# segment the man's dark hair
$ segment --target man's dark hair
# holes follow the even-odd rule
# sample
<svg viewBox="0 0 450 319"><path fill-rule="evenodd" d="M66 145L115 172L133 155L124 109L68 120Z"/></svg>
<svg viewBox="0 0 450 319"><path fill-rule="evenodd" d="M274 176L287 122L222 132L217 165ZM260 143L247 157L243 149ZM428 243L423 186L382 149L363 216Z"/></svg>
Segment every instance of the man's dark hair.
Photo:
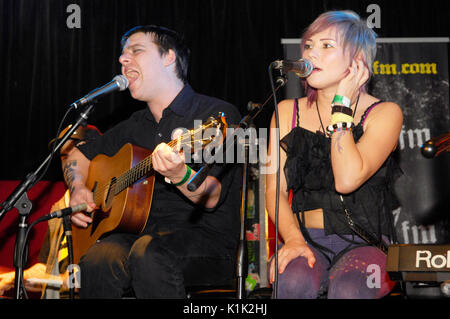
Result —
<svg viewBox="0 0 450 319"><path fill-rule="evenodd" d="M147 34L151 34L153 38L153 42L158 46L160 55L162 56L167 53L171 49L175 52L176 58L176 68L177 76L183 83L187 83L187 78L190 52L189 48L185 45L183 37L175 31L164 27L153 25L146 25L144 26L137 26L129 30L122 37L121 42L122 50L126 43L126 42L133 34L141 32Z"/></svg>

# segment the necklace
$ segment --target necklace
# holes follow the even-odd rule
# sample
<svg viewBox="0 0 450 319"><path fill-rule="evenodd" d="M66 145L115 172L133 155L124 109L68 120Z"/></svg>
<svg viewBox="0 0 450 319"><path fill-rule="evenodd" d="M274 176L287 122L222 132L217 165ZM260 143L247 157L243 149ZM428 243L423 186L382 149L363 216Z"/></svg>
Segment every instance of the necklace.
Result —
<svg viewBox="0 0 450 319"><path fill-rule="evenodd" d="M322 131L318 130L315 132L321 135L325 135L326 137L330 137L330 135L325 129L321 118L319 109L318 104L317 97L315 103L316 104L316 108L319 119L321 126ZM352 117L354 118L357 108L360 96L360 94L358 94L354 111Z"/></svg>
<svg viewBox="0 0 450 319"><path fill-rule="evenodd" d="M330 135L324 128L322 120L320 114L318 106L318 102L316 97L316 101L315 101L317 113L319 118L322 130L323 131L318 130L315 132L321 135L325 135L326 137L330 137Z"/></svg>

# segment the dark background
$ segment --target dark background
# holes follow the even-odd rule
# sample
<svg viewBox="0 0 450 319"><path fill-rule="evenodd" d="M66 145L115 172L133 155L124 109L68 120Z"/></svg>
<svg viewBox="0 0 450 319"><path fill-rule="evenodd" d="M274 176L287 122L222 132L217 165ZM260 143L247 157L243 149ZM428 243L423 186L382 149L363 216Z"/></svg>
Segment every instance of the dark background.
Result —
<svg viewBox="0 0 450 319"><path fill-rule="evenodd" d="M283 57L281 38L298 38L304 29L322 12L334 9L352 9L365 18L371 14L365 11L370 3L381 6L381 28L375 30L380 37L449 37L449 11L443 1L350 1L274 0L270 1L250 0L34 0L0 0L0 180L21 180L28 173L35 170L48 154L47 143L55 136L58 125L69 105L90 91L110 81L115 74L119 74L120 37L125 32L138 24L156 24L163 25L183 33L192 51L189 82L198 92L224 99L236 105L245 114L248 101L262 102L270 95L270 84L267 69L270 62ZM120 92L102 99L97 105L89 120L103 131L146 105L131 99L128 92ZM71 29L66 26L67 13L66 8L73 3L81 7L81 28ZM54 161L44 180L61 180L62 176L58 161ZM273 102L256 120L257 126L266 127L273 108ZM63 127L71 123L72 116Z"/></svg>

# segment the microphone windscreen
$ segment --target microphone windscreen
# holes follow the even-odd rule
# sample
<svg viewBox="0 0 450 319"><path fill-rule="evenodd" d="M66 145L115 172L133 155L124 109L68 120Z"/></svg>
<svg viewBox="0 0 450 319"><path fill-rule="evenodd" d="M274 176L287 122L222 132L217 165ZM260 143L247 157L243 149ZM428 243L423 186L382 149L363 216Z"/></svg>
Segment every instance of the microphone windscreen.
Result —
<svg viewBox="0 0 450 319"><path fill-rule="evenodd" d="M430 143L431 144L426 143L428 144L423 144L421 148L421 152L423 156L430 159L434 157L436 155L437 151L437 147L434 145Z"/></svg>
<svg viewBox="0 0 450 319"><path fill-rule="evenodd" d="M127 78L123 75L116 75L113 79L118 85L119 86L119 90L122 91L129 87L128 86L129 83Z"/></svg>
<svg viewBox="0 0 450 319"><path fill-rule="evenodd" d="M310 60L306 59L300 59L299 61L303 62L305 66L304 71L300 73L295 73L300 77L308 77L312 72L314 68L313 64Z"/></svg>

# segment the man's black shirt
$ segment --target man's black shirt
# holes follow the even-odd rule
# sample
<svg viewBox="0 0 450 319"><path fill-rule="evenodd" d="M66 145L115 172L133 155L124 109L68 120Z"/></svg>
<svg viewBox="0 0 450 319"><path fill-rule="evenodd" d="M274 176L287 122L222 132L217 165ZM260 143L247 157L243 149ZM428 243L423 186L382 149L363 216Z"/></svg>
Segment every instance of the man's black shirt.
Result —
<svg viewBox="0 0 450 319"><path fill-rule="evenodd" d="M164 177L156 172L152 204L150 215L145 232L163 232L185 227L200 227L217 234L219 240L226 244L234 246L239 235L239 215L241 200L241 169L238 164L230 164L226 165L214 164L208 174L218 178L221 182L222 188L219 201L215 209L206 209L193 203L188 199L174 186L165 182ZM183 128L190 129L194 128L194 120L200 120L206 122L210 116L216 116L222 111L225 115L228 125L237 124L241 118L238 110L232 105L219 99L195 93L190 86L186 85L168 107L163 112L159 124L154 118L148 107L132 114L130 118L118 124L94 141L85 144L78 147L81 152L91 161L98 153L113 156L124 144L128 143L152 150L159 144L163 142L167 143L171 140L173 131L177 128ZM191 163L192 169L197 170L201 167L199 164Z"/></svg>

